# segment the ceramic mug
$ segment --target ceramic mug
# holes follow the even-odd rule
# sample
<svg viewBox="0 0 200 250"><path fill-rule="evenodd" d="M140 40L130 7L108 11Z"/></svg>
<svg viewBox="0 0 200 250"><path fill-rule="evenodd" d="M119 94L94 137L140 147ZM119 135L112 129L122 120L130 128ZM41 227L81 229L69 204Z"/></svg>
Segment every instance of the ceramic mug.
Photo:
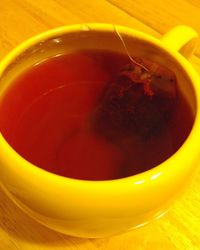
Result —
<svg viewBox="0 0 200 250"><path fill-rule="evenodd" d="M16 204L32 217L47 227L66 234L81 237L88 237L95 238L108 236L141 226L165 213L171 203L187 185L194 174L200 162L200 149L199 145L200 137L200 78L187 59L191 56L196 45L197 35L192 28L185 26L177 26L159 40L148 35L130 28L105 24L80 24L82 25L65 26L48 31L32 38L17 47L0 62L0 101L4 98L4 94L15 78L28 67L50 56L82 49L106 49L125 53L121 38L125 44L130 54L141 57L146 57L156 62L164 64L175 72L178 80L179 87L189 104L194 115L195 119L193 127L185 142L175 154L159 165L145 172L125 178L103 181L90 181L67 178L50 173L32 164L20 156L6 141L0 132L0 183L2 188Z"/></svg>

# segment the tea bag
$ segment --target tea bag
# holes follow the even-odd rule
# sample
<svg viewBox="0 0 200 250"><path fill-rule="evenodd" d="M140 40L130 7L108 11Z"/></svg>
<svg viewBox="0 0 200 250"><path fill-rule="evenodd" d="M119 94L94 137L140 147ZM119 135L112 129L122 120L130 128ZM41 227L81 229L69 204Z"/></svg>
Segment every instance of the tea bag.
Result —
<svg viewBox="0 0 200 250"><path fill-rule="evenodd" d="M123 67L121 69L117 75L105 88L100 100L99 105L96 110L94 116L94 126L96 131L111 139L114 138L126 135L136 135L142 137L143 139L147 139L155 135L163 128L170 118L175 107L177 96L177 86L176 77L174 73L168 69L162 66L147 60L139 58L134 58L131 62Z"/></svg>

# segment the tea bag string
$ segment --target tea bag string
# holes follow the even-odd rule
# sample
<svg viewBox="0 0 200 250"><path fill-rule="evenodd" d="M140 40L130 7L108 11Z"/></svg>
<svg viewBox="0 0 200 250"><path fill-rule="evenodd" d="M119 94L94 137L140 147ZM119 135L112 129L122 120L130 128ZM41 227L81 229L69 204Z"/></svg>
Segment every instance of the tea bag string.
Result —
<svg viewBox="0 0 200 250"><path fill-rule="evenodd" d="M141 67L146 71L149 72L149 69L147 68L142 64L141 64L135 60L134 60L130 54L126 45L123 38L122 37L119 31L118 31L116 26L114 24L114 29L117 35L122 43L127 55L128 55L129 58L131 62L132 62L137 65Z"/></svg>

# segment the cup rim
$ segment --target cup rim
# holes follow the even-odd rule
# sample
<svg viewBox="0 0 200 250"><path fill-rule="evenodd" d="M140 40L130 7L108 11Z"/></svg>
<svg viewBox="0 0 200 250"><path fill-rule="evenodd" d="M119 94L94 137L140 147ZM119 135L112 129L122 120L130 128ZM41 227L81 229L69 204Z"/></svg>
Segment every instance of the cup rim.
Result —
<svg viewBox="0 0 200 250"><path fill-rule="evenodd" d="M75 33L80 31L85 32L89 31L104 32L114 32L116 28L120 33L152 43L169 54L182 68L190 79L194 90L196 101L196 113L193 126L189 134L184 142L178 150L166 160L153 168L143 172L133 175L117 179L105 180L84 180L61 176L43 169L25 159L12 148L0 132L0 149L2 153L2 161L6 162L7 165L21 165L24 169L25 172L40 174L44 178L50 177L51 181L57 177L57 181L62 182L82 183L93 184L93 183L106 184L110 183L117 184L124 182L129 182L137 184L142 184L146 180L154 180L163 174L171 171L170 175L177 174L183 169L180 165L184 164L190 168L190 162L194 160L199 154L198 147L198 141L200 141L200 118L200 114L199 110L200 104L200 84L195 84L196 82L200 82L200 78L195 70L189 62L180 54L176 51L173 51L166 47L160 40L140 31L125 26L102 23L89 23L85 24L79 24L63 26L48 30L30 38L16 47L0 61L0 77L12 61L24 51L36 44L42 41L61 35L73 32ZM180 162L178 167L176 161ZM193 146L192 150L190 149L192 144ZM188 156L188 152L190 152L189 158Z"/></svg>

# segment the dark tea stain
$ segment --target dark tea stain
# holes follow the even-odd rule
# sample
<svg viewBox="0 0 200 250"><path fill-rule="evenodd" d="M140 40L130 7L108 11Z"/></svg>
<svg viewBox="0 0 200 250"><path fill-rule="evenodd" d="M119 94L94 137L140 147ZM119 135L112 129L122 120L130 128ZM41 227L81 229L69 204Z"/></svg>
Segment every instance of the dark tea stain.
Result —
<svg viewBox="0 0 200 250"><path fill-rule="evenodd" d="M194 118L187 102L178 87L176 77L173 72L163 66L142 58L134 58L130 59L127 55L108 51L92 50L85 50L70 54L64 54L56 57L48 58L43 62L28 69L16 79L7 91L0 103L0 128L1 132L10 145L24 158L41 168L59 175L73 178L89 180L107 180L121 178L142 172L152 168L164 161L176 152L184 142L191 130Z"/></svg>

